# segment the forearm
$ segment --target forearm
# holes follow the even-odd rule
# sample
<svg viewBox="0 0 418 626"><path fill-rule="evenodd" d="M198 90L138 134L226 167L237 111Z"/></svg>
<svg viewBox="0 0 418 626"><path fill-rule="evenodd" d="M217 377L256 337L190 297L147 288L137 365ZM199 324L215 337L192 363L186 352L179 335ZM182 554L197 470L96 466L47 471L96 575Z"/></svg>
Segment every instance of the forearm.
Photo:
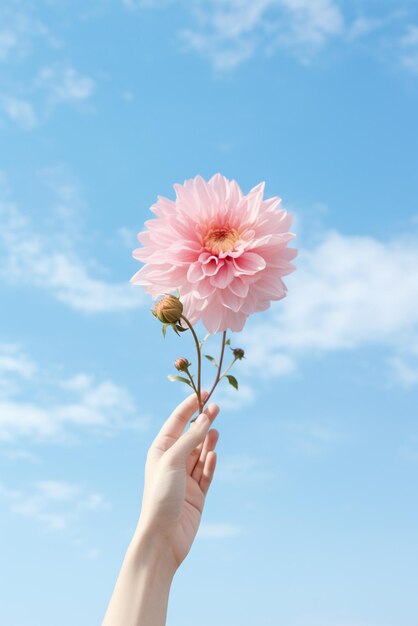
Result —
<svg viewBox="0 0 418 626"><path fill-rule="evenodd" d="M102 626L165 626L169 593L175 570L172 562L168 558L163 546L154 539L143 533L137 533L128 549L107 611Z"/></svg>

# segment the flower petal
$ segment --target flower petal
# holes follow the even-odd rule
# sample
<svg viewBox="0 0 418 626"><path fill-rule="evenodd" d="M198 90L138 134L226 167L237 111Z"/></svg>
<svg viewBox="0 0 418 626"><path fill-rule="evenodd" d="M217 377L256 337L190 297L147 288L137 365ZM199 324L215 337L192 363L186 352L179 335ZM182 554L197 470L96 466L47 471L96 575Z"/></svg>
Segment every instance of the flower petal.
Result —
<svg viewBox="0 0 418 626"><path fill-rule="evenodd" d="M215 286L211 284L211 280L205 277L204 279L195 284L195 297L200 299L207 298L215 292L216 288Z"/></svg>
<svg viewBox="0 0 418 626"><path fill-rule="evenodd" d="M205 276L211 276L216 275L218 271L222 268L224 264L223 260L218 259L218 257L212 256L211 256L206 263L202 264L202 270Z"/></svg>
<svg viewBox="0 0 418 626"><path fill-rule="evenodd" d="M212 276L210 280L212 285L218 288L223 289L229 285L233 281L234 277L234 270L233 263L226 261L223 265L219 270L216 275Z"/></svg>
<svg viewBox="0 0 418 626"><path fill-rule="evenodd" d="M187 278L190 282L194 283L199 281L203 279L205 275L202 268L202 266L198 261L192 264L191 264L187 272Z"/></svg>
<svg viewBox="0 0 418 626"><path fill-rule="evenodd" d="M237 275L231 283L230 282L229 288L233 293L242 298L244 298L247 296L249 289L249 283L244 281L243 279L238 276Z"/></svg>
<svg viewBox="0 0 418 626"><path fill-rule="evenodd" d="M234 294L228 287L220 292L220 295L223 305L235 312L239 311L243 303L243 299Z"/></svg>
<svg viewBox="0 0 418 626"><path fill-rule="evenodd" d="M247 252L237 258L233 258L233 262L237 271L237 274L246 274L251 275L256 273L262 270L266 267L266 263L263 257L255 253L251 252Z"/></svg>

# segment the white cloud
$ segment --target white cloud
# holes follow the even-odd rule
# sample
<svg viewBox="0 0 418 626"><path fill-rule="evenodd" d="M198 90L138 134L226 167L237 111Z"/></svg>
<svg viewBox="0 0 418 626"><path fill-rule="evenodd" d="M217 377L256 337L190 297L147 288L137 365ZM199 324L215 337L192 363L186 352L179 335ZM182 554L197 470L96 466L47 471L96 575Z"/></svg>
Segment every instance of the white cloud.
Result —
<svg viewBox="0 0 418 626"><path fill-rule="evenodd" d="M305 615L297 617L295 621L292 622L292 626L381 626L380 624L372 623L368 621L367 622L361 619L345 619L341 620L339 617L333 618L326 617L322 614L319 616Z"/></svg>
<svg viewBox="0 0 418 626"><path fill-rule="evenodd" d="M411 388L416 385L418 385L418 362L415 358L415 362L411 363L411 358L397 356L389 359L389 363L392 367L395 379L407 388Z"/></svg>
<svg viewBox="0 0 418 626"><path fill-rule="evenodd" d="M19 89L19 94L24 93L18 97L12 93L0 95L0 108L4 117L14 123L23 130L31 130L45 123L58 106L64 104L73 105L85 103L91 98L96 86L95 81L89 77L82 75L71 66L54 65L41 69L35 80L21 85Z"/></svg>
<svg viewBox="0 0 418 626"><path fill-rule="evenodd" d="M418 46L418 26L409 26L406 32L402 38L401 41L402 45L407 46Z"/></svg>
<svg viewBox="0 0 418 626"><path fill-rule="evenodd" d="M413 72L418 74L418 26L410 25L406 30L400 41L401 49L401 63L403 67Z"/></svg>
<svg viewBox="0 0 418 626"><path fill-rule="evenodd" d="M252 56L258 50L269 52L278 47L288 50L297 56L301 61L306 62L322 48L326 45L331 38L341 34L344 28L344 20L337 2L333 0L215 0L209 3L203 0L197 0L192 3L177 0L178 4L190 11L194 23L193 27L180 29L179 35L186 47L208 57L216 69L225 70L233 68ZM171 3L154 0L146 1L134 0L121 0L128 9L149 7L160 8Z"/></svg>
<svg viewBox="0 0 418 626"><path fill-rule="evenodd" d="M292 55L304 64L310 64L318 54L334 41L338 42L341 48L361 44L363 50L379 59L388 59L387 50L391 51L391 59L399 56L399 44L401 48L401 64L413 72L418 72L418 56L416 40L417 26L408 24L412 14L402 6L396 7L366 7L366 13L360 4L351 9L339 0L213 0L209 3L205 0L120 0L128 10L151 8L161 9L171 4L177 4L185 13L185 20L192 24L179 29L178 35L186 50L192 50L208 58L215 69L222 71L231 70L260 52L270 56L278 50ZM396 32L400 25L405 28L405 33L400 42ZM384 32L378 41L373 35Z"/></svg>
<svg viewBox="0 0 418 626"><path fill-rule="evenodd" d="M52 112L61 104L79 104L88 100L92 95L96 86L92 78L83 74L68 61L60 61L60 51L66 48L37 16L37 6L22 6L26 3L12 1L0 6L0 62L3 62L3 92L0 96L0 108L4 119L8 120L24 130L31 130L46 122ZM45 56L51 57L51 49L56 62L42 67L34 73L32 58L35 52L38 57L44 47ZM4 92L7 84L7 93Z"/></svg>
<svg viewBox="0 0 418 626"><path fill-rule="evenodd" d="M128 9L131 10L151 8L162 8L168 5L177 3L179 0L121 0L122 4Z"/></svg>
<svg viewBox="0 0 418 626"><path fill-rule="evenodd" d="M37 365L24 353L23 353L18 345L0 343L0 403L3 398L10 398L18 393L22 382L22 379L26 381L32 379L37 369Z"/></svg>
<svg viewBox="0 0 418 626"><path fill-rule="evenodd" d="M83 103L90 99L95 89L95 82L89 77L82 75L71 66L57 64L42 68L33 83L22 84L18 92L26 94L24 98L15 96L11 94L0 96L0 109L7 118L23 130L30 130L44 123L55 109L62 104L72 104Z"/></svg>
<svg viewBox="0 0 418 626"><path fill-rule="evenodd" d="M136 234L133 230L126 227L120 227L117 232L118 237L119 236L120 240L127 249L132 250L137 244Z"/></svg>
<svg viewBox="0 0 418 626"><path fill-rule="evenodd" d="M0 498L5 499L8 503L12 514L28 518L39 524L46 531L60 531L71 528L81 520L82 516L91 511L109 509L109 505L103 496L94 492L90 492L80 485L54 480L34 482L30 490L12 489L0 483ZM93 499L100 502L100 506L91 507L85 505Z"/></svg>
<svg viewBox="0 0 418 626"><path fill-rule="evenodd" d="M21 128L25 130L32 129L38 125L39 121L32 105L30 101L25 100L9 96L4 96L0 98L0 107L9 119L16 123Z"/></svg>
<svg viewBox="0 0 418 626"><path fill-rule="evenodd" d="M344 438L343 434L337 432L333 423L324 419L293 419L291 420L281 419L278 423L280 429L289 436L292 443L305 454L311 457L316 457L321 456L324 452L330 448L334 449L336 444L342 441Z"/></svg>
<svg viewBox="0 0 418 626"><path fill-rule="evenodd" d="M3 364L2 379L4 383L0 389L0 442L11 443L21 440L46 441L62 441L75 436L81 430L108 435L118 429L131 428L146 428L148 424L145 418L140 415L133 399L127 390L109 380L97 381L83 374L79 374L63 381L30 361L22 353L15 353L11 362L10 351L2 352L0 347L0 365ZM27 379L24 386L18 383L22 376ZM46 483L40 486L46 491L50 486ZM32 363L30 371L27 364ZM51 488L49 494L52 498Z"/></svg>
<svg viewBox="0 0 418 626"><path fill-rule="evenodd" d="M287 298L273 306L271 313L258 322L256 315L244 332L242 339L248 358L242 365L246 372L260 370L260 363L266 364L261 371L267 376L279 373L275 364L281 363L284 370L291 371L300 357L325 351L346 350L370 346L386 347L394 355L400 355L404 352L418 355L418 273L418 243L415 237L399 237L387 242L364 236L344 236L336 232L327 232L315 248L301 252L297 263L298 271L288 279L289 291Z"/></svg>
<svg viewBox="0 0 418 626"><path fill-rule="evenodd" d="M97 548L91 548L86 551L86 557L90 559L94 559L100 556L101 555L101 551Z"/></svg>
<svg viewBox="0 0 418 626"><path fill-rule="evenodd" d="M224 378L219 384L211 398L214 402L218 403L225 410L232 411L239 410L253 402L255 398L255 393L252 387L247 383L241 383L238 371L230 372L239 380L239 388L238 392L234 387L232 387Z"/></svg>
<svg viewBox="0 0 418 626"><path fill-rule="evenodd" d="M0 60L2 61L6 59L11 53L15 48L17 44L17 39L16 34L13 30L9 29L5 29L0 31Z"/></svg>
<svg viewBox="0 0 418 626"><path fill-rule="evenodd" d="M37 456L32 453L22 449L14 447L9 448L5 448L1 450L1 454L3 458L9 461L15 462L19 462L23 461L32 463L33 462L38 462L39 460Z"/></svg>
<svg viewBox="0 0 418 626"><path fill-rule="evenodd" d="M240 535L245 531L239 526L232 524L226 523L220 522L222 523L202 523L199 528L198 535L200 538L207 539L220 539L232 537Z"/></svg>
<svg viewBox="0 0 418 626"><path fill-rule="evenodd" d="M9 374L16 375L23 378L28 379L32 377L36 371L36 364L25 354L21 352L18 345L12 344L0 344L0 376L3 378Z"/></svg>
<svg viewBox="0 0 418 626"><path fill-rule="evenodd" d="M4 4L0 9L0 62L9 61L15 61L26 57L33 45L34 40L39 39L43 41L50 41L50 35L48 30L44 23L16 4Z"/></svg>
<svg viewBox="0 0 418 626"><path fill-rule="evenodd" d="M53 501L65 501L73 499L75 495L79 494L79 488L72 484L54 481L42 481L37 483L37 489L42 497L48 500Z"/></svg>
<svg viewBox="0 0 418 626"><path fill-rule="evenodd" d="M284 32L279 37L279 41L283 42L296 50L297 55L304 59L308 59L311 55L324 46L331 37L342 34L344 26L343 17L337 4L332 0L279 0L279 4L288 12L289 24L284 27Z"/></svg>
<svg viewBox="0 0 418 626"><path fill-rule="evenodd" d="M278 477L267 460L263 458L258 458L244 454L239 454L234 456L222 457L219 458L216 472L216 480L225 483L246 485L250 482L270 482Z"/></svg>
<svg viewBox="0 0 418 626"><path fill-rule="evenodd" d="M55 104L63 102L74 102L86 100L91 96L95 88L95 82L89 77L82 75L71 66L54 65L45 67L40 70L36 81L39 86L46 90L49 101Z"/></svg>
<svg viewBox="0 0 418 626"><path fill-rule="evenodd" d="M193 5L197 28L183 30L180 35L189 47L209 57L217 69L231 69L254 54L258 48L268 51L280 47L290 51L302 61L307 62L333 37L341 34L344 28L344 20L338 5L332 0L219 0L209 5L202 2Z"/></svg>
<svg viewBox="0 0 418 626"><path fill-rule="evenodd" d="M347 32L347 38L352 40L365 37L370 34L377 31L390 24L391 22L396 16L392 14L384 17L374 18L376 17L368 17L361 15L354 19Z"/></svg>
<svg viewBox="0 0 418 626"><path fill-rule="evenodd" d="M49 232L37 232L36 228L26 216L12 202L0 200L0 218L2 225L0 236L1 247L0 254L0 279L10 284L19 284L48 291L58 300L77 310L90 313L118 311L136 308L141 305L144 299L141 291L132 287L128 281L121 283L111 282L92 276L89 266L78 254L73 245L72 238Z"/></svg>

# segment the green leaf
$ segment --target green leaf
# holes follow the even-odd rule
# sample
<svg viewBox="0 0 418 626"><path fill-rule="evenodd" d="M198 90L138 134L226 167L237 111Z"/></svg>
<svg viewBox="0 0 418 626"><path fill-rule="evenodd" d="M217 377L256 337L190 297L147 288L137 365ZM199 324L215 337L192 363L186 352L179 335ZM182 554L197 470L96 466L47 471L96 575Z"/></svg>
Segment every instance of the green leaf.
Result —
<svg viewBox="0 0 418 626"><path fill-rule="evenodd" d="M181 376L173 375L168 375L167 377L169 381L175 382L175 381L184 383L192 387L191 382L186 378Z"/></svg>
<svg viewBox="0 0 418 626"><path fill-rule="evenodd" d="M200 346L204 346L202 345L207 341L210 336L210 333L207 333L204 338L200 341Z"/></svg>
<svg viewBox="0 0 418 626"><path fill-rule="evenodd" d="M225 343L225 345L228 345L229 347L230 343L230 339L227 339Z"/></svg>
<svg viewBox="0 0 418 626"><path fill-rule="evenodd" d="M207 358L217 369L218 365L216 361L213 356L208 355L204 355L206 359Z"/></svg>
<svg viewBox="0 0 418 626"><path fill-rule="evenodd" d="M164 339L166 336L166 334L167 324L163 324L162 328L162 332Z"/></svg>
<svg viewBox="0 0 418 626"><path fill-rule="evenodd" d="M179 331L181 332L185 332L189 329L186 327L186 328L180 325L181 324L176 324L175 328Z"/></svg>
<svg viewBox="0 0 418 626"><path fill-rule="evenodd" d="M226 376L230 384L237 390L238 390L238 383L237 379L233 376L232 375L228 375Z"/></svg>

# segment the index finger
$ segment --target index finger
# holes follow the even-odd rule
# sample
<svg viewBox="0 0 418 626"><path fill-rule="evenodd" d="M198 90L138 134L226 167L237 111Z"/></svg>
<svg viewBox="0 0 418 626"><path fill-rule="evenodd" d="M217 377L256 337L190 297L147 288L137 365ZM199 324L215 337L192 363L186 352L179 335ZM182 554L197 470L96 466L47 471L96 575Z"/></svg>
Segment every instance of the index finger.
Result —
<svg viewBox="0 0 418 626"><path fill-rule="evenodd" d="M179 438L188 422L193 415L198 409L198 402L196 394L191 394L176 407L159 432L155 440L156 445L160 441L168 441L172 443ZM201 394L203 402L207 398L208 394L205 390Z"/></svg>

